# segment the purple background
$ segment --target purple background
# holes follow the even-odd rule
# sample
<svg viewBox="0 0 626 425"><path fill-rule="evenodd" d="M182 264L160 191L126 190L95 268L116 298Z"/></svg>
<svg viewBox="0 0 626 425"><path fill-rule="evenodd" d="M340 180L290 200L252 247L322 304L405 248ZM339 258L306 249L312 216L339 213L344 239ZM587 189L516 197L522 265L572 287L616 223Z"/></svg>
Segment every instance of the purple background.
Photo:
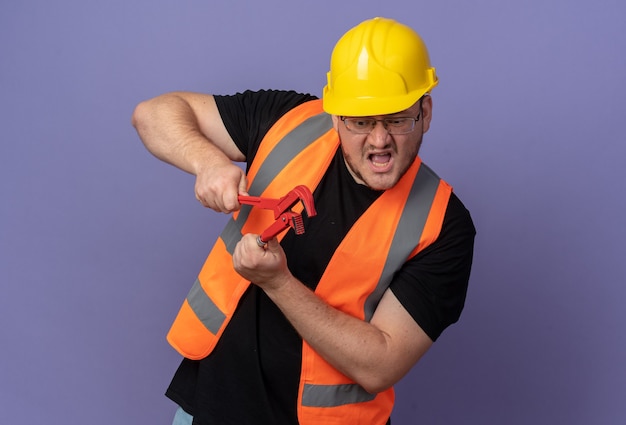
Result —
<svg viewBox="0 0 626 425"><path fill-rule="evenodd" d="M626 424L626 338L625 179L626 57L625 4L622 0L416 1L217 2L184 0L35 1L3 1L0 7L0 420L1 424L170 424L174 406L162 395L180 358L165 342L166 331L226 217L201 208L193 196L193 178L152 158L144 149L129 122L133 107L139 101L173 89L227 94L248 88L280 88L321 94L332 46L344 31L364 19L378 15L394 17L417 29L427 42L442 83L434 92L434 120L422 152L423 159L448 180L471 210L478 229L475 262L466 308L461 322L449 329L423 360L399 386L393 424Z"/></svg>

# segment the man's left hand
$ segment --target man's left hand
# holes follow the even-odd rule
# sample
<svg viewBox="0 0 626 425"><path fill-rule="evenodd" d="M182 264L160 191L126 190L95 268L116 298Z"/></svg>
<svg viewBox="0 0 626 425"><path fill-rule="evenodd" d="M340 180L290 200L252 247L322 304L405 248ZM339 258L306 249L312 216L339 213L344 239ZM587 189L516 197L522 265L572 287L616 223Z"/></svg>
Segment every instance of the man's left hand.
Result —
<svg viewBox="0 0 626 425"><path fill-rule="evenodd" d="M245 234L236 246L233 255L233 265L235 270L243 277L265 290L274 290L279 288L292 276L288 268L285 254L277 239L273 238L264 246L260 246L257 242L258 235L254 234Z"/></svg>

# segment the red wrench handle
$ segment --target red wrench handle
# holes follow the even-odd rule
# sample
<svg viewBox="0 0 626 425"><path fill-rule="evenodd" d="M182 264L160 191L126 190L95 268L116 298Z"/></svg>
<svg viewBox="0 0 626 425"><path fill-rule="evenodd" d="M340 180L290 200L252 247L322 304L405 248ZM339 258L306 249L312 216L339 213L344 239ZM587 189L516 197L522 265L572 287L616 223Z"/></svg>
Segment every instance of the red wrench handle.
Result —
<svg viewBox="0 0 626 425"><path fill-rule="evenodd" d="M239 195L238 198L239 203L253 206L257 206L264 209L273 209L278 204L279 200L275 199L266 198L251 196L247 196Z"/></svg>

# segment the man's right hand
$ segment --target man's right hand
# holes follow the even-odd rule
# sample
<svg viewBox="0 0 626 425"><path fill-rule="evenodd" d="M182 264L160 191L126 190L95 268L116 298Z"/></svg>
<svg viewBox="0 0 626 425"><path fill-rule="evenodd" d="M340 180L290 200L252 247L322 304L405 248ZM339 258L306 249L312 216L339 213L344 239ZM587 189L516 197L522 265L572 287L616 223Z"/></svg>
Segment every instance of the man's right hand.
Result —
<svg viewBox="0 0 626 425"><path fill-rule="evenodd" d="M247 180L244 171L238 166L232 163L224 163L223 165L215 166L207 166L197 172L195 186L195 195L197 200L204 206L217 212L230 213L239 209L238 195L248 195L247 190Z"/></svg>

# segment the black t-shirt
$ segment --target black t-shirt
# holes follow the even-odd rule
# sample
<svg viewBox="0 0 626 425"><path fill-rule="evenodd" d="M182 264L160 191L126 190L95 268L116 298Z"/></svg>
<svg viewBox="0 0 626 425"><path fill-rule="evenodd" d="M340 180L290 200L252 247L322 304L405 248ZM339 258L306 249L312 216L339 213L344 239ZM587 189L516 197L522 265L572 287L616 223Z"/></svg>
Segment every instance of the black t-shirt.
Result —
<svg viewBox="0 0 626 425"><path fill-rule="evenodd" d="M235 314L211 355L201 361L183 360L165 394L194 416L194 425L234 424L241 425L263 424L294 425L298 423L296 413L302 342L300 337L273 302L256 285L251 285L239 303ZM457 321L463 308L472 259L472 250L475 231L469 214L454 193L450 199L439 238L409 261L395 275L390 286L396 297L432 340L436 339L446 327ZM305 233L297 236L290 230L281 242L292 274L306 285L314 289L334 251L355 221L381 193L356 183L347 169L339 148L324 177L314 192L315 203L318 215L309 220L304 214ZM229 133L250 164L264 135L278 118L297 105L316 97L283 91L246 92L232 96L215 96L222 119Z"/></svg>

